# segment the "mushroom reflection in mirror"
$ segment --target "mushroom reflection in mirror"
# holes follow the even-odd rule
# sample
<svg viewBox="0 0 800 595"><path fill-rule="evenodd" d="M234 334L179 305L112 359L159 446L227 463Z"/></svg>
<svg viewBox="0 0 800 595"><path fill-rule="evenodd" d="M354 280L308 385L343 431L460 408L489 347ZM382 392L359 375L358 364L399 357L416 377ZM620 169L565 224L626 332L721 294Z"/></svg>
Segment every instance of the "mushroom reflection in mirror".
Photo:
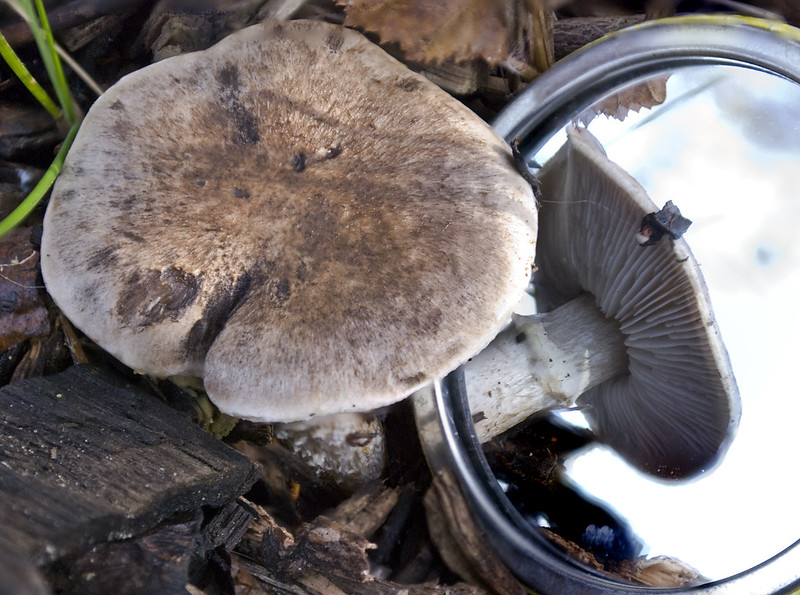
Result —
<svg viewBox="0 0 800 595"><path fill-rule="evenodd" d="M599 439L615 448L621 455L641 469L670 479L692 475L711 467L730 442L739 419L739 397L733 373L713 315L709 297L698 265L684 238L646 246L638 245L635 237L644 215L659 210L636 181L607 158L601 146L585 129L569 127L567 143L540 172L546 203L541 212L542 222L537 287L545 303L556 306L589 291L605 316L616 321L625 340L629 372L589 389L578 400Z"/></svg>
<svg viewBox="0 0 800 595"><path fill-rule="evenodd" d="M532 190L515 169L509 146L470 110L355 31L320 21L267 22L239 31L208 50L167 59L126 76L104 94L89 111L54 188L45 218L42 242L42 271L48 290L65 315L98 344L135 370L158 376L188 375L202 377L211 400L225 413L257 421L294 421L320 415L370 410L396 401L454 368L485 346L505 323L529 281L537 228Z"/></svg>
<svg viewBox="0 0 800 595"><path fill-rule="evenodd" d="M597 436L638 468L664 478L687 478L710 468L726 449L737 427L740 411L739 395L728 358L717 328L702 275L684 239L667 239L652 245L641 246L636 239L645 215L659 210L635 179L609 160L599 143L585 129L569 126L566 144L539 172L542 188L536 282L537 303L547 314L515 318L512 326L465 366L467 390L479 434L485 440L537 410L580 405Z"/></svg>

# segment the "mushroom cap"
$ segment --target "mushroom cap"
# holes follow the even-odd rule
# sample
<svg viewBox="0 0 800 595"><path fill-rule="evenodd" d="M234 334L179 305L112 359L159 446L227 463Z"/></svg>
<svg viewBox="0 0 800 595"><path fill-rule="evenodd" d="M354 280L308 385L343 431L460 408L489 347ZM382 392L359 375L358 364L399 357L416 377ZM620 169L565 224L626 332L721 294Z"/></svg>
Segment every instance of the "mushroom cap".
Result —
<svg viewBox="0 0 800 595"><path fill-rule="evenodd" d="M517 172L508 145L471 111L354 31L324 22L263 23L233 34L208 50L167 59L124 77L92 105L55 186L43 226L42 271L49 293L68 318L94 341L133 369L156 376L190 375L202 377L211 400L225 413L261 421L293 421L324 414L367 410L399 400L427 382L450 371L488 343L507 320L529 280L536 235L536 214L531 188Z"/></svg>
<svg viewBox="0 0 800 595"><path fill-rule="evenodd" d="M645 214L659 210L634 178L608 159L599 142L585 129L569 126L567 142L539 173L544 200L540 213L541 229L538 242L536 286L547 302L544 308L556 307L588 290L604 314L618 322L628 354L628 374L616 377L585 392L577 399L597 436L640 469L667 478L688 477L710 468L728 446L740 418L740 401L734 375L711 308L707 289L698 264L684 239L666 239L651 246L640 246L636 237Z"/></svg>

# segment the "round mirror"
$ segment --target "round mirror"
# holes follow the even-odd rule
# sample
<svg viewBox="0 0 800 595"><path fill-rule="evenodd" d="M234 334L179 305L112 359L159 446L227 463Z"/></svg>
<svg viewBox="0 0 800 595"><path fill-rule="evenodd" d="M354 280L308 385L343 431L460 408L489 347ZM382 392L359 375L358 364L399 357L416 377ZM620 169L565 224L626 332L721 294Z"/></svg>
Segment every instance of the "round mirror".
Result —
<svg viewBox="0 0 800 595"><path fill-rule="evenodd" d="M577 131L589 137L598 154L631 177L659 210L688 220L679 228L664 227L662 242L686 242L708 289L712 321L724 344L724 358L732 368L742 415L716 461L680 480L669 480L627 462L611 440L598 440L584 403L564 410L553 405L482 447L477 438L462 370L440 382L434 399L416 398L421 435L432 466L456 470L465 498L504 562L528 585L541 593L594 593L665 589L669 591L774 593L800 581L800 516L796 513L794 459L800 452L792 431L799 407L789 375L794 354L790 338L800 330L800 316L793 304L800 287L800 240L791 225L800 206L795 190L800 165L800 32L782 26L739 18L695 17L653 22L606 38L562 61L515 99L493 124L500 134L519 147L519 160L534 178L545 175L540 198L541 227L549 223L545 213L560 196L547 174ZM551 307L534 280L532 294L540 311ZM650 388L670 399L669 382ZM543 258L538 275L548 275ZM590 193L582 201L603 200Z"/></svg>
<svg viewBox="0 0 800 595"><path fill-rule="evenodd" d="M800 291L800 238L790 223L800 214L797 185L800 180L800 85L765 73L724 66L703 66L678 70L667 78L664 103L627 115L622 122L604 116L594 117L586 127L602 144L610 160L632 174L658 206L672 200L692 223L684 236L700 266L741 395L743 414L734 441L716 468L687 483L665 483L635 471L606 446L596 445L566 458L566 477L588 494L615 509L641 541L648 556L674 556L696 569L700 576L715 580L738 574L779 553L800 537L800 516L796 512L796 478L790 462L800 457L793 427L800 414L800 404L786 378L797 354L788 339L800 332L800 313L795 304ZM588 427L577 410L567 418ZM739 522L757 510L753 523ZM533 159L545 162L544 150Z"/></svg>

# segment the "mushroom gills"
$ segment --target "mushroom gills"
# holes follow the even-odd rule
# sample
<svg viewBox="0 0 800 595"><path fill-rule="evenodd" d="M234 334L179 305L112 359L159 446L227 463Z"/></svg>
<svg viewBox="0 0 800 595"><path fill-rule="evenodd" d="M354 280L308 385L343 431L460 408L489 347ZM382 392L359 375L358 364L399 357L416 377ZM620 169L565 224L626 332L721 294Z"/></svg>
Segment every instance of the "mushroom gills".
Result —
<svg viewBox="0 0 800 595"><path fill-rule="evenodd" d="M527 373L528 381L540 383L545 395L524 404L525 411L515 413L519 420L542 408L558 408L576 401L599 439L639 469L664 478L686 478L711 469L725 452L733 437L740 418L740 398L730 362L713 315L710 300L699 266L683 237L646 246L639 245L636 236L645 215L659 210L637 181L607 157L599 142L586 129L568 126L566 144L537 173L543 187L535 282L537 302L550 311L542 321L518 319L497 339L506 345L526 327L524 344L545 333L548 340L557 334L554 325L543 322L547 316L565 319L557 313L568 303L579 309L597 308L616 329L617 342L612 339L611 347L600 344L594 330L587 330L583 348L579 329L570 347L572 355L563 359L586 380L569 382L567 395L560 388L550 393L554 380L542 381L539 371L547 366L526 361L531 349L522 349L512 362L515 371L505 370L504 379L516 374L518 386ZM584 353L624 349L624 359L607 358L608 371L587 376L578 363ZM519 408L523 398L494 407L494 411ZM484 359L480 356L464 368L469 379L469 366ZM490 419L476 423L488 427L495 423ZM537 338L536 349L547 343Z"/></svg>

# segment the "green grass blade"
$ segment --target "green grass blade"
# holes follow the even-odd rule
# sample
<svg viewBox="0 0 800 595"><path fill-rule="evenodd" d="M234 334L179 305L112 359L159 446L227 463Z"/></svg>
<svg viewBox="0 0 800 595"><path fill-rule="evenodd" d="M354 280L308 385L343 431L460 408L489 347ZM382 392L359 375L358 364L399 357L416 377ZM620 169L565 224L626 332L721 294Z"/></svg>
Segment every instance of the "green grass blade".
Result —
<svg viewBox="0 0 800 595"><path fill-rule="evenodd" d="M70 128L55 158L35 187L15 210L0 222L0 236L4 235L21 222L32 212L49 190L60 172L69 149L79 129L79 123L75 122Z"/></svg>
<svg viewBox="0 0 800 595"><path fill-rule="evenodd" d="M52 83L68 123L70 126L76 122L76 118L71 95L61 61L56 50L54 37L47 16L42 0L36 0L36 6L38 13L40 22L44 32L47 50L50 56L49 61L52 71L48 67L48 72ZM43 58L45 52L42 50Z"/></svg>
<svg viewBox="0 0 800 595"><path fill-rule="evenodd" d="M71 101L67 99L70 95L68 88L60 84L57 72L56 62L60 65L57 55L55 62L53 58L55 50L51 32L49 41L39 21L39 16L31 0L15 0L11 2L25 15L25 19L30 29L42 60L68 122L71 126L75 119L69 119L73 110Z"/></svg>
<svg viewBox="0 0 800 595"><path fill-rule="evenodd" d="M34 188L16 209L0 222L0 236L5 234L24 220L36 207L52 186L62 167L65 159L78 131L80 124L75 112L72 98L42 0L36 0L36 12L31 0L6 0L26 21L32 33L62 109L60 109L22 63L0 32L0 55L39 102L56 118L64 117L70 127L55 158Z"/></svg>
<svg viewBox="0 0 800 595"><path fill-rule="evenodd" d="M23 84L40 104L55 118L59 118L62 112L52 99L20 60L5 38L0 31L0 55Z"/></svg>

